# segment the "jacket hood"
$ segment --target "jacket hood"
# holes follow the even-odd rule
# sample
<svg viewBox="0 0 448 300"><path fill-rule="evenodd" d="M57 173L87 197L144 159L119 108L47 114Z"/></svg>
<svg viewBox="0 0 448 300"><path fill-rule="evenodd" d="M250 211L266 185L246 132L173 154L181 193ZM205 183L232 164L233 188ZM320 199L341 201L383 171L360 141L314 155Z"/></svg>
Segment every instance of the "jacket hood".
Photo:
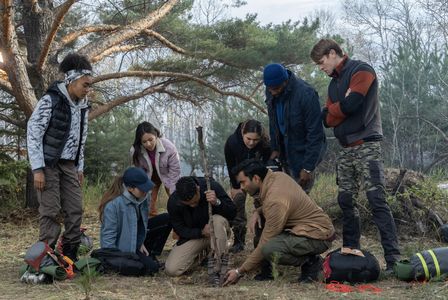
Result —
<svg viewBox="0 0 448 300"><path fill-rule="evenodd" d="M243 139L242 128L243 122L240 122L233 134L232 135L230 140L230 144L234 149L238 149L239 153L248 153L255 152L259 150L261 150L263 143L260 139L260 141L254 148L250 149L246 146Z"/></svg>
<svg viewBox="0 0 448 300"><path fill-rule="evenodd" d="M65 99L67 99L68 102L71 107L76 107L82 109L87 108L88 106L88 102L87 97L83 99L80 99L78 103L76 104L73 102L70 96L66 87L65 82L61 81L55 81L57 82L53 82L47 90L47 93L51 93L56 94Z"/></svg>
<svg viewBox="0 0 448 300"><path fill-rule="evenodd" d="M137 198L128 191L126 186L123 185L124 189L123 195L127 203L127 204L131 204L137 206L141 205L145 200L146 199L146 195L143 197L139 199Z"/></svg>

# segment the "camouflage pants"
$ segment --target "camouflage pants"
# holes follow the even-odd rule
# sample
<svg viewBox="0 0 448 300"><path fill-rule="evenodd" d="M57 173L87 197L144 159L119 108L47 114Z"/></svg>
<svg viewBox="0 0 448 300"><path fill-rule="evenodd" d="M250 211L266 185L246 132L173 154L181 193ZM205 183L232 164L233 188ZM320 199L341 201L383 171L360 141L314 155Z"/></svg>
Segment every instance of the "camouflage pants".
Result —
<svg viewBox="0 0 448 300"><path fill-rule="evenodd" d="M347 247L360 248L359 242L361 231L360 226L359 213L354 200L359 192L363 182L369 204L372 211L374 221L379 230L380 234L386 262L390 265L399 258L400 254L397 241L396 228L390 209L385 198L385 188L384 171L382 159L380 142L367 142L357 146L344 148L341 150L339 159L337 165L337 182L339 189L338 198L338 202L343 214L343 245Z"/></svg>

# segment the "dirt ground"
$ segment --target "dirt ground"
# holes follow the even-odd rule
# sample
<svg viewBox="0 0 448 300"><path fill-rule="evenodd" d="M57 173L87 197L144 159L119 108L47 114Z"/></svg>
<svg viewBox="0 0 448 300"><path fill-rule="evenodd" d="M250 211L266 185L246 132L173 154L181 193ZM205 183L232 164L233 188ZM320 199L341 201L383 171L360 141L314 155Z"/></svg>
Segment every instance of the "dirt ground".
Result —
<svg viewBox="0 0 448 300"><path fill-rule="evenodd" d="M128 278L115 275L102 276L96 279L89 294L90 299L233 299L339 299L448 299L448 282L410 283L403 282L393 279L382 279L372 284L382 290L378 293L360 292L340 293L327 290L324 283L304 284L298 284L297 280L299 272L297 268L282 266L278 267L281 274L276 280L268 282L259 282L252 280L253 274L247 275L236 285L224 288L214 288L206 286L207 276L205 267L197 266L191 274L174 279L166 276L163 272L153 277ZM0 299L87 299L79 279L69 280L47 285L28 285L19 282L18 268L23 264L23 257L27 248L38 238L38 219L31 213L21 212L0 221ZM405 257L417 249L423 250L443 246L438 242L419 237L413 238L401 239L400 243ZM377 236L373 233L362 237L362 244L364 248L368 249L378 257L383 267L382 252ZM87 233L94 238L95 243L98 247L99 225L95 212L85 214L84 224L88 229ZM252 249L250 241L252 237L248 236L247 248L244 252L232 257L233 264L238 266ZM160 260L164 260L173 243L172 239L167 245ZM333 248L338 247L341 242L339 233L339 239L335 241Z"/></svg>

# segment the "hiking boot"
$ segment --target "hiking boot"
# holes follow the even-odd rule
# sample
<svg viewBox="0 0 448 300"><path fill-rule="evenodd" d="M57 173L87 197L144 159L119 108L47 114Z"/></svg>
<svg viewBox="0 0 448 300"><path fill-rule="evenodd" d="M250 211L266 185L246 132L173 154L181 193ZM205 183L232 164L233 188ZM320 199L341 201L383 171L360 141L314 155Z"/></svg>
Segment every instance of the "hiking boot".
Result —
<svg viewBox="0 0 448 300"><path fill-rule="evenodd" d="M165 263L161 261L159 261L155 255L153 255L151 256L152 260L158 265L159 272L160 271L165 269Z"/></svg>
<svg viewBox="0 0 448 300"><path fill-rule="evenodd" d="M244 244L240 243L235 243L229 250L230 253L238 253L244 250Z"/></svg>
<svg viewBox="0 0 448 300"><path fill-rule="evenodd" d="M232 253L238 253L244 250L245 242L246 231L246 227L244 226L235 226L232 228L234 235L234 243L232 247L231 247L229 251Z"/></svg>
<svg viewBox="0 0 448 300"><path fill-rule="evenodd" d="M386 278L395 276L395 273L394 268L395 262L393 263L387 263L386 268L382 273L385 278L386 276Z"/></svg>
<svg viewBox="0 0 448 300"><path fill-rule="evenodd" d="M274 278L272 274L272 267L270 262L265 260L262 262L261 271L261 272L257 274L254 278L254 280L261 281L265 281L274 280Z"/></svg>
<svg viewBox="0 0 448 300"><path fill-rule="evenodd" d="M75 244L63 244L62 247L63 255L67 256L69 258L74 262L78 261L77 253L80 245L79 243Z"/></svg>
<svg viewBox="0 0 448 300"><path fill-rule="evenodd" d="M265 273L261 272L257 274L254 278L254 280L259 281L269 281L274 280L274 277L272 276L272 272L270 273Z"/></svg>
<svg viewBox="0 0 448 300"><path fill-rule="evenodd" d="M323 260L321 256L320 255L316 255L314 256L310 256L306 262L301 266L301 275L298 281L301 283L311 283L315 282L319 280L319 276L322 271L322 266Z"/></svg>

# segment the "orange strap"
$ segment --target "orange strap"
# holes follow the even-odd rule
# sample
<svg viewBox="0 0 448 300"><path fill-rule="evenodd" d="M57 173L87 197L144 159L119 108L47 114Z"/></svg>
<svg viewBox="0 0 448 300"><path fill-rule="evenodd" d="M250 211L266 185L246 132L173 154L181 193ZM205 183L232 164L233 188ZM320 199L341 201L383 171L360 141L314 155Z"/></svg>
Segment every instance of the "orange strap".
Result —
<svg viewBox="0 0 448 300"><path fill-rule="evenodd" d="M354 292L370 292L378 294L382 292L382 289L370 284L363 285L359 285L355 287L337 282L338 281L332 281L328 284L326 284L326 289L335 292L345 293Z"/></svg>
<svg viewBox="0 0 448 300"><path fill-rule="evenodd" d="M376 287L373 285L365 284L367 285L361 285L357 286L358 291L361 292L368 292L377 293L377 294L382 292L382 290L383 289Z"/></svg>
<svg viewBox="0 0 448 300"><path fill-rule="evenodd" d="M342 284L336 281L332 281L328 284L326 284L326 289L335 292L346 293L350 292L354 292L355 290L353 287L345 284Z"/></svg>

